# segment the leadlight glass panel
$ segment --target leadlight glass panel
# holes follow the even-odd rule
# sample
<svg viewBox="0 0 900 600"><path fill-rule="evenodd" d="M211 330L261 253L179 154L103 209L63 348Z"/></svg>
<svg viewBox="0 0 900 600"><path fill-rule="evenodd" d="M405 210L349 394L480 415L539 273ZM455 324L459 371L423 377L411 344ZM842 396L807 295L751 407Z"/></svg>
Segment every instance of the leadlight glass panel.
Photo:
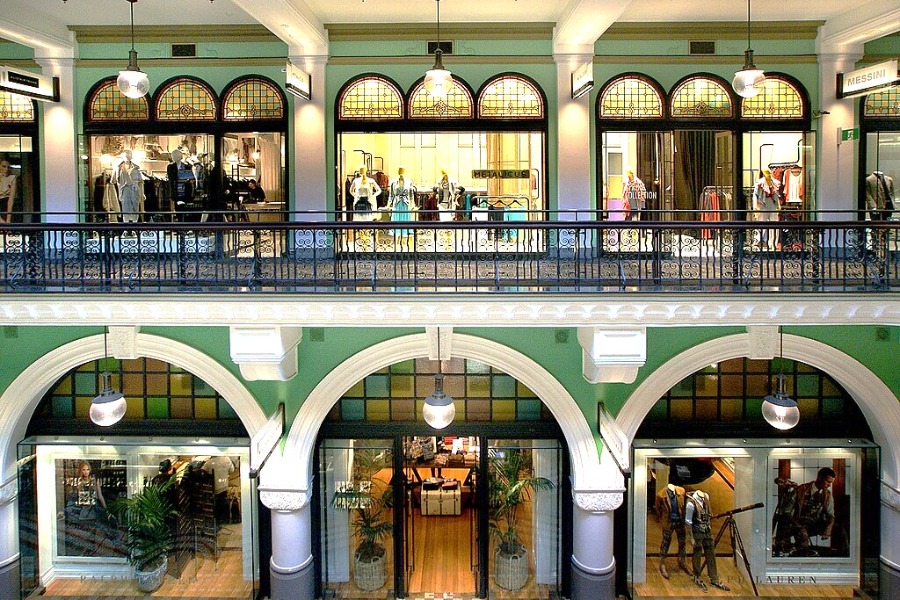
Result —
<svg viewBox="0 0 900 600"><path fill-rule="evenodd" d="M338 118L343 119L353 120L360 119L398 119L403 117L403 105L401 92L392 84L383 78L375 76L360 78L345 88L339 100Z"/></svg>
<svg viewBox="0 0 900 600"><path fill-rule="evenodd" d="M650 83L637 77L629 76L617 79L610 83L602 93L599 108L601 118L622 118L627 119L663 117L663 102L660 94Z"/></svg>
<svg viewBox="0 0 900 600"><path fill-rule="evenodd" d="M797 89L789 82L774 76L767 76L760 92L756 97L743 99L741 106L741 117L755 119L796 119L804 117L804 107L801 95Z"/></svg>
<svg viewBox="0 0 900 600"><path fill-rule="evenodd" d="M157 119L161 121L216 121L216 105L211 91L198 82L190 79L179 79L170 83L160 91L156 106Z"/></svg>
<svg viewBox="0 0 900 600"><path fill-rule="evenodd" d="M512 75L499 77L487 84L480 94L478 101L478 116L482 118L532 118L537 119L545 117L545 109L542 97L538 89L531 83L524 78Z"/></svg>
<svg viewBox="0 0 900 600"><path fill-rule="evenodd" d="M237 121L267 119L281 119L284 115L284 106L281 95L271 82L256 77L239 82L226 93L223 101L224 111L224 121Z"/></svg>
<svg viewBox="0 0 900 600"><path fill-rule="evenodd" d="M731 99L727 91L720 83L705 77L693 77L681 83L671 94L670 115L675 118L704 118L711 117L728 118L733 116L733 107Z"/></svg>
<svg viewBox="0 0 900 600"><path fill-rule="evenodd" d="M409 104L409 118L455 119L460 118L472 118L474 114L473 100L468 90L456 80L452 80L445 98L436 98L430 95L422 82L411 92Z"/></svg>
<svg viewBox="0 0 900 600"><path fill-rule="evenodd" d="M864 115L867 117L900 117L900 87L894 87L887 90L870 94L866 97L864 107Z"/></svg>
<svg viewBox="0 0 900 600"><path fill-rule="evenodd" d="M123 95L118 89L115 80L111 80L97 87L89 103L89 120L97 122L108 121L144 121L149 120L150 111L147 97L137 98L129 98Z"/></svg>
<svg viewBox="0 0 900 600"><path fill-rule="evenodd" d="M33 101L21 95L0 91L0 122L34 122L34 110Z"/></svg>

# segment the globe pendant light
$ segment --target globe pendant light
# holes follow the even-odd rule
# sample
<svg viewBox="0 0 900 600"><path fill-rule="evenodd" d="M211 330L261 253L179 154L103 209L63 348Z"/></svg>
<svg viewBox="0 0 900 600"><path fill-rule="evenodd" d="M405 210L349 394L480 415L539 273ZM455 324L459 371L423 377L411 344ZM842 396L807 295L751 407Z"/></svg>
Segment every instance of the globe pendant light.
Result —
<svg viewBox="0 0 900 600"><path fill-rule="evenodd" d="M765 420L772 426L780 430L788 430L796 426L799 422L800 414L797 402L788 396L784 390L785 375L781 371L776 377L778 382L775 394L765 396L762 406L762 413ZM783 370L783 332L781 332L780 369Z"/></svg>
<svg viewBox="0 0 900 600"><path fill-rule="evenodd" d="M442 336L438 327L438 374L435 375L435 384L434 391L424 399L423 418L427 424L436 429L442 429L448 426L455 418L455 406L452 398L443 391L443 376L441 370L440 337Z"/></svg>
<svg viewBox="0 0 900 600"><path fill-rule="evenodd" d="M745 53L745 64L741 70L736 73L733 79L732 84L734 91L740 96L744 98L752 98L759 94L763 83L765 79L764 72L753 64L753 51L750 46L750 0L748 0L747 5L748 9L747 26L748 47Z"/></svg>
<svg viewBox="0 0 900 600"><path fill-rule="evenodd" d="M140 70L137 64L137 53L134 47L134 4L139 0L125 0L130 3L131 23L131 38L132 44L129 53L129 60L128 65L125 70L120 71L117 80L117 86L121 93L127 97L132 98L140 98L146 95L149 90L149 79L147 74Z"/></svg>
<svg viewBox="0 0 900 600"><path fill-rule="evenodd" d="M104 369L101 375L102 382L100 394L92 399L89 414L91 421L100 426L107 427L115 424L123 418L127 408L127 403L123 393L113 390L110 383L110 374L106 369L106 361L108 357L107 342L107 330L104 330Z"/></svg>
<svg viewBox="0 0 900 600"><path fill-rule="evenodd" d="M450 71L444 68L442 61L442 51L440 45L440 0L436 0L437 8L437 46L435 50L435 63L432 69L426 71L424 82L424 86L427 92L432 96L436 98L445 98L448 92L452 76Z"/></svg>

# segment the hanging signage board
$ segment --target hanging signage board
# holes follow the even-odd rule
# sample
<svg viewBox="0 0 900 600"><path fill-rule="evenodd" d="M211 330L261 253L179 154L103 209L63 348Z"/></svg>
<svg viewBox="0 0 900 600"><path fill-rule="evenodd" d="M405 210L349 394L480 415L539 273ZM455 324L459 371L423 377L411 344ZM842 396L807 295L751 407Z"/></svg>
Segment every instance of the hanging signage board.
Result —
<svg viewBox="0 0 900 600"><path fill-rule="evenodd" d="M630 449L627 436L615 419L608 410L603 402L598 402L597 409L598 430L604 443L610 454L616 463L623 475L627 475L631 472L630 455Z"/></svg>
<svg viewBox="0 0 900 600"><path fill-rule="evenodd" d="M280 403L275 412L269 419L256 433L252 438L250 444L250 477L255 478L267 460L279 443L284 432L284 404Z"/></svg>
<svg viewBox="0 0 900 600"><path fill-rule="evenodd" d="M0 66L0 91L26 96L34 99L44 101L59 102L60 98L59 78L36 73L7 66Z"/></svg>
<svg viewBox="0 0 900 600"><path fill-rule="evenodd" d="M858 97L886 89L900 84L900 73L898 73L898 60L894 59L846 73L838 73L837 78L837 95L838 99Z"/></svg>
<svg viewBox="0 0 900 600"><path fill-rule="evenodd" d="M571 95L572 99L576 99L587 93L592 89L594 84L593 77L593 65L591 60L579 66L571 75Z"/></svg>
<svg viewBox="0 0 900 600"><path fill-rule="evenodd" d="M289 61L286 66L286 87L289 93L306 100L310 100L311 96L311 75L307 73Z"/></svg>
<svg viewBox="0 0 900 600"><path fill-rule="evenodd" d="M477 169L472 171L472 179L528 179L530 176L530 169Z"/></svg>

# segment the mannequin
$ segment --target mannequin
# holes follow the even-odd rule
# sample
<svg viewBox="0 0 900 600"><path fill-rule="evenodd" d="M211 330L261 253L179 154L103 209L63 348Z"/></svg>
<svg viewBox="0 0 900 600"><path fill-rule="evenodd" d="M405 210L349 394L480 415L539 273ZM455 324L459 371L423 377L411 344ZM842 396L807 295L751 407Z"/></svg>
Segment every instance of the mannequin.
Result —
<svg viewBox="0 0 900 600"><path fill-rule="evenodd" d="M180 150L176 149L171 152L171 161L167 168L167 177L170 194L176 212L189 210L191 208L188 203L192 201L195 182L195 177L193 171L192 166L184 160L184 156ZM183 217L178 220L184 220Z"/></svg>
<svg viewBox="0 0 900 600"><path fill-rule="evenodd" d="M624 185L623 194L623 198L627 201L627 206L631 209L627 220L636 221L640 221L640 213L643 209L646 201L646 188L644 184L640 179L635 177L634 171L629 169L626 172L627 179Z"/></svg>
<svg viewBox="0 0 900 600"><path fill-rule="evenodd" d="M437 207L440 212L438 217L442 221L446 221L453 220L455 214L449 211L455 210L454 200L457 190L457 183L450 177L445 169L441 169L441 176L433 188L437 199Z"/></svg>
<svg viewBox="0 0 900 600"><path fill-rule="evenodd" d="M415 188L410 180L405 177L405 167L398 167L398 174L397 178L390 182L389 191L389 201L392 212L391 220L396 221L408 222L415 220L415 215L413 211L416 209L415 200ZM412 229L398 229L393 232L396 235L407 236L412 234Z"/></svg>
<svg viewBox="0 0 900 600"><path fill-rule="evenodd" d="M678 548L678 563L684 572L691 575L686 563L686 545L685 518L686 490L682 487L670 483L658 492L655 503L656 514L663 527L663 535L660 547L660 561L659 570L664 579L669 579L669 574L666 567L666 561L673 531L677 536Z"/></svg>
<svg viewBox="0 0 900 600"><path fill-rule="evenodd" d="M367 166L361 166L358 171L359 175L351 182L350 193L353 198L353 208L352 217L354 220L367 221L372 221L375 217L374 209L376 205L376 197L381 194L382 190L375 180L367 175Z"/></svg>
<svg viewBox="0 0 900 600"><path fill-rule="evenodd" d="M871 220L887 220L891 219L895 207L893 202L894 196L894 183L892 178L881 171L875 170L866 179L865 185L866 193L866 205Z"/></svg>
<svg viewBox="0 0 900 600"><path fill-rule="evenodd" d="M0 160L0 211L5 211L5 218L0 214L0 222L12 223L12 212L16 194L17 183L15 174L11 172L11 166L9 161L5 158Z"/></svg>
<svg viewBox="0 0 900 600"><path fill-rule="evenodd" d="M755 221L777 222L779 218L780 198L781 200L780 182L773 178L769 169L761 169L759 177L754 186L752 201L753 208L756 212ZM760 249L774 250L777 244L777 234L775 229L762 229L760 233Z"/></svg>
<svg viewBox="0 0 900 600"><path fill-rule="evenodd" d="M125 150L123 154L123 160L118 166L115 177L122 211L122 222L137 222L139 218L140 197L143 178L139 166L132 161L132 150Z"/></svg>
<svg viewBox="0 0 900 600"><path fill-rule="evenodd" d="M712 517L709 496L703 490L694 490L687 494L686 499L685 519L687 536L693 548L692 564L694 581L698 587L705 591L707 587L701 578L701 568L702 560L701 555L705 555L710 584L724 591L730 591L729 587L722 582L718 577L714 544L711 532L710 523Z"/></svg>

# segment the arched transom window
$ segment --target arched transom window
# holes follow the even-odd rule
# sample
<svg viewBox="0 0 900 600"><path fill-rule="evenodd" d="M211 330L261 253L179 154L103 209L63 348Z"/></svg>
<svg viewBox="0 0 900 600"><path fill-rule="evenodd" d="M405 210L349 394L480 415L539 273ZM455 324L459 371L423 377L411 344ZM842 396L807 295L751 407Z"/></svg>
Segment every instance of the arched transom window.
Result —
<svg viewBox="0 0 900 600"><path fill-rule="evenodd" d="M98 86L89 101L88 120L93 121L145 121L149 119L150 110L147 98L128 98L119 91L115 80L110 80Z"/></svg>
<svg viewBox="0 0 900 600"><path fill-rule="evenodd" d="M867 117L900 117L900 87L894 87L887 90L870 94L866 97L864 107L864 115Z"/></svg>
<svg viewBox="0 0 900 600"><path fill-rule="evenodd" d="M525 78L513 75L501 76L487 84L482 91L478 99L478 117L483 118L494 118L498 119L509 118L545 118L545 109L542 97L538 89Z"/></svg>
<svg viewBox="0 0 900 600"><path fill-rule="evenodd" d="M338 104L338 119L399 119L403 117L403 106L402 95L397 87L382 77L374 76L368 76L359 79L346 87L340 97Z"/></svg>
<svg viewBox="0 0 900 600"><path fill-rule="evenodd" d="M797 88L788 81L775 76L767 75L761 90L757 96L743 99L741 106L741 114L742 118L759 119L796 119L804 117L804 104L800 93Z"/></svg>
<svg viewBox="0 0 900 600"><path fill-rule="evenodd" d="M648 82L638 77L626 76L613 81L605 89L602 93L599 108L600 118L620 118L629 119L636 118L663 117L663 103L660 93Z"/></svg>
<svg viewBox="0 0 900 600"><path fill-rule="evenodd" d="M423 82L416 86L410 94L409 107L409 118L472 118L474 113L472 96L463 84L453 78L445 98L438 98L433 96L426 90Z"/></svg>
<svg viewBox="0 0 900 600"><path fill-rule="evenodd" d="M215 101L212 92L198 81L184 78L175 80L167 84L159 93L156 105L156 116L159 121L213 121L217 118Z"/></svg>
<svg viewBox="0 0 900 600"><path fill-rule="evenodd" d="M34 122L34 108L32 100L20 95L6 92L0 91L0 122Z"/></svg>
<svg viewBox="0 0 900 600"><path fill-rule="evenodd" d="M224 94L223 101L224 112L223 117L225 121L240 121L264 119L281 119L284 115L284 105L281 94L270 81L254 77L243 80L235 84Z"/></svg>
<svg viewBox="0 0 900 600"><path fill-rule="evenodd" d="M670 115L674 118L691 118L712 117L729 118L733 116L733 106L730 95L721 83L706 77L699 76L689 78L678 85L671 93Z"/></svg>

